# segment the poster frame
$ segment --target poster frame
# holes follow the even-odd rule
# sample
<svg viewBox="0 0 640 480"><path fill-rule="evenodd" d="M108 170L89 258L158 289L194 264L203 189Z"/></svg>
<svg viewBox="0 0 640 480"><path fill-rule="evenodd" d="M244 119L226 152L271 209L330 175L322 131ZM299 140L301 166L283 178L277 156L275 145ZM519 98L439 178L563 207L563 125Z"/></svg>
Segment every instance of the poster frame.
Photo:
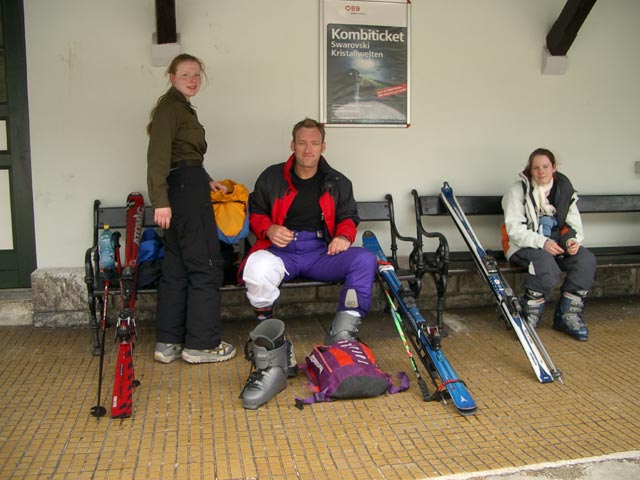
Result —
<svg viewBox="0 0 640 480"><path fill-rule="evenodd" d="M411 0L320 0L320 122L329 127L409 127L411 121ZM345 86L335 79L335 68L332 76L332 66L328 63L330 53L334 56L327 32L328 26L338 18L344 19L344 27L361 26L370 27L374 31L381 31L390 29L405 30L404 48L395 51L385 50L382 54L372 51L364 54L391 57L382 61L385 66L404 76L399 84L379 88L375 90L375 97L364 95L365 101L360 101L359 91L364 80L371 84L382 84L376 79L362 78L357 69L348 69L354 72L358 80L352 80L355 84L354 100L346 105L335 99L338 97L327 92L345 91ZM373 21L365 17L370 10L374 10ZM402 108L393 108L389 106L389 100ZM381 17L392 19L388 21L380 21ZM380 118L380 115L388 115L388 118ZM352 55L347 50L346 55ZM343 112L348 112L341 118Z"/></svg>

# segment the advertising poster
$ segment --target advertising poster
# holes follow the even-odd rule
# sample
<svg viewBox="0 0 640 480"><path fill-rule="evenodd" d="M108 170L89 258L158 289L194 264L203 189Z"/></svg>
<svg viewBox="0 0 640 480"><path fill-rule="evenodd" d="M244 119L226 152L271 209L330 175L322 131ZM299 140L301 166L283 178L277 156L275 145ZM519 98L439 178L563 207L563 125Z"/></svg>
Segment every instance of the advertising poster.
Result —
<svg viewBox="0 0 640 480"><path fill-rule="evenodd" d="M410 4L408 0L321 0L321 122L329 125L352 126L408 126L410 122L409 95L409 32Z"/></svg>

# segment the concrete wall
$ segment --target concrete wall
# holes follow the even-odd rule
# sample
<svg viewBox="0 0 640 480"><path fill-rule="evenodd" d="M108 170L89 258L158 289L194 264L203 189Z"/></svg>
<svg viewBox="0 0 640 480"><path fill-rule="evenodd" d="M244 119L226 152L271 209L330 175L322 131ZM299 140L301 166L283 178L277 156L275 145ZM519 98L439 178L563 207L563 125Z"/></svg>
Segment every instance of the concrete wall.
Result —
<svg viewBox="0 0 640 480"><path fill-rule="evenodd" d="M639 1L633 0L597 1L569 53L569 70L562 76L541 75L541 57L546 35L566 2L555 0L416 0L412 1L411 128L333 128L328 131L326 156L332 164L352 178L358 200L377 200L389 191L396 200L401 231L413 231L409 191L414 188L427 195L437 192L443 180L448 180L460 194L501 194L513 180L533 148L544 145L555 151L564 170L582 193L638 192L640 176L634 173L634 163L640 159L640 110ZM24 0L27 54L30 127L38 267L68 269L81 266L91 239L91 203L97 197L107 205L122 204L130 191L146 191L146 126L152 106L168 85L163 69L151 66L151 41L155 23L154 0ZM214 178L232 178L252 187L257 175L267 165L287 158L291 126L304 116L319 117L319 2L315 0L187 0L177 2L177 26L184 50L202 58L208 68L209 84L193 101L206 128L209 150L205 164ZM620 229L608 222L587 224L587 245L637 243L637 226L624 217L616 223L631 225ZM465 248L456 230L446 218L436 227L446 232L454 249ZM479 232L489 248L498 246L498 233L492 224ZM615 239L608 231L616 227Z"/></svg>

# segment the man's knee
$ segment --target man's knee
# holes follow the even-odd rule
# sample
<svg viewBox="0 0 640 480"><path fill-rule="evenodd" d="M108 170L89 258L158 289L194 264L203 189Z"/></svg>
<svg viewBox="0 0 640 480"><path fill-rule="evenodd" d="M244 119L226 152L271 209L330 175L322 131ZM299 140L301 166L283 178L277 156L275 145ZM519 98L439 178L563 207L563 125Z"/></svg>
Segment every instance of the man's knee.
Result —
<svg viewBox="0 0 640 480"><path fill-rule="evenodd" d="M373 278L375 276L377 261L376 256L367 249L356 247L352 260L350 271Z"/></svg>
<svg viewBox="0 0 640 480"><path fill-rule="evenodd" d="M284 262L278 257L267 251L262 250L252 253L248 258L244 268L242 276L247 290L246 294L249 301L253 307L260 308L272 306L279 296L279 286L283 279L285 274Z"/></svg>
<svg viewBox="0 0 640 480"><path fill-rule="evenodd" d="M243 281L248 285L256 285L269 284L277 286L282 282L285 274L284 262L277 256L265 250L260 250L251 254L247 260L242 273Z"/></svg>

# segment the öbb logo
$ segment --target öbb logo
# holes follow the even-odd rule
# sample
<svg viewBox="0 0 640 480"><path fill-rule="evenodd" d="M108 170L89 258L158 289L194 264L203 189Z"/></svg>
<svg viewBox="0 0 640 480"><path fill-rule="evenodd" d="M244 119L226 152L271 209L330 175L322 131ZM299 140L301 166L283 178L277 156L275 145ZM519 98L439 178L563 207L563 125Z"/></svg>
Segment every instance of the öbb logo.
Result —
<svg viewBox="0 0 640 480"><path fill-rule="evenodd" d="M356 5L346 5L344 9L348 12L360 12L360 6Z"/></svg>

